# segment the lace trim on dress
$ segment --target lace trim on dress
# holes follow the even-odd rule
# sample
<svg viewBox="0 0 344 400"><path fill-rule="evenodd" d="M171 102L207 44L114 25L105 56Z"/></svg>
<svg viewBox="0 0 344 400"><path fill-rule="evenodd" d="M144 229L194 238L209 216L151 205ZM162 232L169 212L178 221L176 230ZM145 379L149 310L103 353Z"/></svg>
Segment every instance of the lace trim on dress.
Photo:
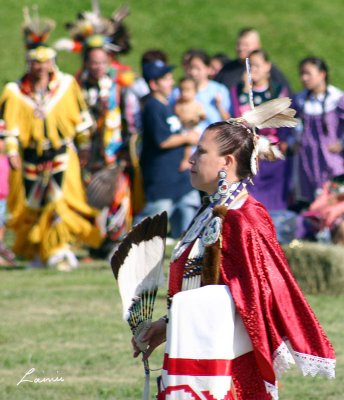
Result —
<svg viewBox="0 0 344 400"><path fill-rule="evenodd" d="M331 379L335 378L335 372L336 360L332 359L323 358L302 353L294 352L294 357L297 365L302 372L304 376L309 375L313 376L319 375Z"/></svg>
<svg viewBox="0 0 344 400"><path fill-rule="evenodd" d="M277 382L277 380L275 385L274 385L266 381L264 381L265 387L268 394L270 394L273 400L278 400L279 396L278 395L278 389Z"/></svg>
<svg viewBox="0 0 344 400"><path fill-rule="evenodd" d="M281 343L281 344L275 351L273 355L273 368L277 378L280 379L283 373L288 369L289 369L291 364L295 364L295 361L292 355L292 350L288 341L286 340ZM286 343L288 343L288 347Z"/></svg>
<svg viewBox="0 0 344 400"><path fill-rule="evenodd" d="M334 359L324 358L294 351L288 339L284 339L284 340L274 353L273 358L273 365L276 376L280 378L284 371L290 367L290 364L296 364L304 376L311 375L312 377L319 375L330 379L335 377L335 370L336 360Z"/></svg>
<svg viewBox="0 0 344 400"><path fill-rule="evenodd" d="M280 346L276 349L273 355L273 367L277 378L279 379L286 370L289 369L291 364L296 364L303 376L311 375L312 377L319 375L330 379L335 377L335 370L336 360L334 359L323 358L316 356L294 351L288 339L284 339ZM278 400L278 389L277 380L275 385L268 382L264 381L267 392L271 395L273 400Z"/></svg>

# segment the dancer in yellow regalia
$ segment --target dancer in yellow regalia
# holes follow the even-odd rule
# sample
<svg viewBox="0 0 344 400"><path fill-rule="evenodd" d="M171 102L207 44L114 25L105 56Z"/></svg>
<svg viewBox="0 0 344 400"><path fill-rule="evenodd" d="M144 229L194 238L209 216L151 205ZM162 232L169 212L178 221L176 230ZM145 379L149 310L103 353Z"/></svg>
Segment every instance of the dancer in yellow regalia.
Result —
<svg viewBox="0 0 344 400"><path fill-rule="evenodd" d="M62 270L69 270L77 266L77 259L69 247L73 242L80 241L95 247L99 246L102 240L100 233L94 222L96 211L87 205L79 169L86 161L89 150L89 129L93 122L88 112L78 85L73 77L59 71L55 63L55 51L42 43L53 26L53 22L36 16L32 20L27 11L23 28L28 50L27 55L28 71L20 80L6 84L0 105L0 118L4 120L6 128L6 147L12 169L10 180L10 191L8 206L11 217L8 225L15 231L14 253L20 257L57 267Z"/></svg>

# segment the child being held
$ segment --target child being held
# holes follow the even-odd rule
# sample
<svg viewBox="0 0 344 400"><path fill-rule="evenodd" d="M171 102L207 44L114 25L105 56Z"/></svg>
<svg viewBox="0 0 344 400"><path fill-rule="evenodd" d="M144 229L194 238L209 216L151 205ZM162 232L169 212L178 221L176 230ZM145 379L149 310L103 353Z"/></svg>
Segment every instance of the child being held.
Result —
<svg viewBox="0 0 344 400"><path fill-rule="evenodd" d="M182 124L184 130L191 130L197 127L200 121L204 120L206 118L206 114L202 104L196 100L197 89L197 85L195 81L191 78L181 78L179 85L180 95L176 102L175 107L175 112Z"/></svg>
<svg viewBox="0 0 344 400"><path fill-rule="evenodd" d="M179 87L180 93L179 97L176 102L175 107L175 112L181 122L184 133L186 134L190 131L195 130L197 131L197 127L202 120L206 119L206 114L202 104L196 100L197 88L197 83L191 78L186 77L181 79L179 83ZM189 163L188 161L192 151L192 146L186 146L185 149L184 157L180 165L180 172L189 168Z"/></svg>

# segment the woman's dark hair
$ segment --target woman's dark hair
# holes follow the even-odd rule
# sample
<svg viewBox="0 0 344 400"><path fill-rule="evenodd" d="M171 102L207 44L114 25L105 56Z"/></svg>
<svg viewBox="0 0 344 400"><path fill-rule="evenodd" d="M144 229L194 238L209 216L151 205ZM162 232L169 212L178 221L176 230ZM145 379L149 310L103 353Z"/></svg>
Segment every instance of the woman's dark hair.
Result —
<svg viewBox="0 0 344 400"><path fill-rule="evenodd" d="M328 129L327 122L325 117L326 113L326 103L328 96L328 90L327 88L329 84L329 70L328 66L324 60L318 57L307 57L300 61L299 66L299 70L301 70L304 65L309 64L313 65L321 72L325 72L325 82L326 86L325 95L323 101L321 102L322 108L322 113L321 118L323 129L326 136L328 133ZM306 103L310 98L312 94L312 90L309 90L306 95L306 101L304 104L303 108L304 108Z"/></svg>
<svg viewBox="0 0 344 400"><path fill-rule="evenodd" d="M110 54L110 52L105 49L102 45L98 45L100 46L85 46L82 56L83 58L83 63L85 64L89 61L90 55L93 51L100 50L104 52L106 54Z"/></svg>
<svg viewBox="0 0 344 400"><path fill-rule="evenodd" d="M186 64L190 63L193 59L199 59L207 66L211 65L210 64L210 57L204 50L200 49L190 49L189 51L185 53L183 59L183 63Z"/></svg>
<svg viewBox="0 0 344 400"><path fill-rule="evenodd" d="M242 124L222 121L211 124L206 130L215 133L215 141L218 146L220 156L224 156L230 154L234 156L237 162L237 176L241 179L252 177L251 166L251 156L254 148L253 139L253 133Z"/></svg>
<svg viewBox="0 0 344 400"><path fill-rule="evenodd" d="M194 78L189 77L185 76L187 77L182 77L179 81L179 86L185 82L191 82L193 83L196 90L198 89L198 85Z"/></svg>
<svg viewBox="0 0 344 400"><path fill-rule="evenodd" d="M320 71L325 72L326 75L325 78L326 85L330 84L329 83L329 70L328 66L324 60L318 57L307 57L303 59L302 59L299 64L299 69L301 70L302 67L306 64L310 64L315 66Z"/></svg>
<svg viewBox="0 0 344 400"><path fill-rule="evenodd" d="M237 37L238 39L243 37L249 34L254 33L258 35L259 37L259 34L257 30L255 28L251 27L245 27L238 31Z"/></svg>
<svg viewBox="0 0 344 400"><path fill-rule="evenodd" d="M167 64L168 60L168 56L167 55L164 51L157 49L151 49L144 52L141 57L141 66L142 66L147 63L159 60Z"/></svg>
<svg viewBox="0 0 344 400"><path fill-rule="evenodd" d="M217 60L219 61L224 65L230 62L232 60L226 55L228 54L222 53L217 53L212 56L211 55L211 60Z"/></svg>
<svg viewBox="0 0 344 400"><path fill-rule="evenodd" d="M260 55L263 59L266 62L270 62L270 58L267 52L263 49L255 49L257 50L253 50L249 55L249 57L255 55Z"/></svg>

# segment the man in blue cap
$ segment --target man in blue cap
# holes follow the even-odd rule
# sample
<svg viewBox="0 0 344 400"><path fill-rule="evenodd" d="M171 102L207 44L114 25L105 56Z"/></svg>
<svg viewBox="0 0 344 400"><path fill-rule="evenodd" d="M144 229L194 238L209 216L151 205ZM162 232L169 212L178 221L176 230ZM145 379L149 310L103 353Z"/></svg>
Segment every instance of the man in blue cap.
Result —
<svg viewBox="0 0 344 400"><path fill-rule="evenodd" d="M158 60L144 64L143 69L143 76L150 88L150 93L145 102L142 114L143 135L142 140L142 150L140 162L142 171L144 190L146 203L144 209L135 222L138 222L141 218L161 212L165 210L169 213L171 228L171 237L175 239L179 237L189 224L200 204L199 193L191 187L188 171L180 171L179 167L184 155L184 147L198 143L199 135L195 132L190 132L186 135L182 134L180 121L174 114L173 109L170 105L168 99L172 91L174 82L172 73L174 67Z"/></svg>

